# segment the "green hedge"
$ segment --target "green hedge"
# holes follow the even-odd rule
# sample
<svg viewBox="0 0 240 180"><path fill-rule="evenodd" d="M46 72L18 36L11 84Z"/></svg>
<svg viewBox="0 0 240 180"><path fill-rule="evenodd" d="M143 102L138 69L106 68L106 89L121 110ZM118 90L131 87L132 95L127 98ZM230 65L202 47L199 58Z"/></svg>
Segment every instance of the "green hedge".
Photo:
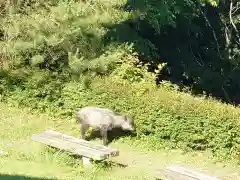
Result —
<svg viewBox="0 0 240 180"><path fill-rule="evenodd" d="M75 113L78 108L89 105L97 105L111 108L119 112L127 113L133 117L137 128L137 139L140 140L144 138L153 149L164 147L175 148L180 148L186 150L211 150L216 158L240 158L240 122L240 109L212 100L207 100L203 98L195 98L187 94L180 93L176 91L168 91L162 88L154 88L144 84L141 86L142 94L139 94L140 90L136 85L128 83L120 83L115 80L113 81L109 78L93 80L90 89L86 89L81 82L70 82L62 85L62 88L58 91L52 91L51 98L47 97L43 98L35 95L36 89L30 89L12 92L11 99L18 102L22 105L29 106L45 112L49 112L59 117L70 117L74 118ZM50 85L46 86L46 90L54 86L54 82Z"/></svg>

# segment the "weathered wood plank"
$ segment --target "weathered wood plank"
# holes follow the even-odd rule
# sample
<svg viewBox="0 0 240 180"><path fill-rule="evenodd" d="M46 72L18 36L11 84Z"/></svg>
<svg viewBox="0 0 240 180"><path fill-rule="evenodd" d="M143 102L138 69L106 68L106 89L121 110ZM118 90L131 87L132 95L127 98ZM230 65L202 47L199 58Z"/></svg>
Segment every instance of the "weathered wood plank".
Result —
<svg viewBox="0 0 240 180"><path fill-rule="evenodd" d="M93 165L90 160L89 158L83 157L82 156L83 166L89 168L89 167L93 167Z"/></svg>
<svg viewBox="0 0 240 180"><path fill-rule="evenodd" d="M182 167L178 166L170 166L163 170L163 175L160 175L160 178L166 178L168 180L220 180L219 178L211 176L201 173Z"/></svg>
<svg viewBox="0 0 240 180"><path fill-rule="evenodd" d="M98 151L103 151L111 154L112 156L119 155L118 153L119 153L118 149L112 148L105 146L91 143L91 142L83 140L83 139L76 138L68 135L51 130L48 130L43 133L46 134L47 134L53 137L64 139L64 140L69 141L74 143L79 144L83 146L89 147L93 149L100 150Z"/></svg>
<svg viewBox="0 0 240 180"><path fill-rule="evenodd" d="M76 154L89 158L96 160L103 160L112 156L118 156L120 152L116 149L100 145L96 145L90 142L70 136L60 133L56 132L52 130L48 130L40 134L33 134L31 138L32 140L43 143L47 145L61 149Z"/></svg>
<svg viewBox="0 0 240 180"><path fill-rule="evenodd" d="M37 141L50 146L63 150L68 151L72 153L87 157L98 160L101 160L106 158L105 154L101 153L102 152L93 151L92 149L80 146L70 142L65 141L60 139L52 138L51 136L41 135L33 135L32 138L32 140Z"/></svg>

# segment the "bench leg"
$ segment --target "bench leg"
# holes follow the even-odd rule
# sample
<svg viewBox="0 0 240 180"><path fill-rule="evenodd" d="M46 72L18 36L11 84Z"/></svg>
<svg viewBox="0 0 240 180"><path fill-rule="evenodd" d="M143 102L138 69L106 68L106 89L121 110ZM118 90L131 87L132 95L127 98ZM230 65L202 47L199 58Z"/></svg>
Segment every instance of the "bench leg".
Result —
<svg viewBox="0 0 240 180"><path fill-rule="evenodd" d="M85 167L92 167L93 166L89 158L85 157L82 157L83 165Z"/></svg>

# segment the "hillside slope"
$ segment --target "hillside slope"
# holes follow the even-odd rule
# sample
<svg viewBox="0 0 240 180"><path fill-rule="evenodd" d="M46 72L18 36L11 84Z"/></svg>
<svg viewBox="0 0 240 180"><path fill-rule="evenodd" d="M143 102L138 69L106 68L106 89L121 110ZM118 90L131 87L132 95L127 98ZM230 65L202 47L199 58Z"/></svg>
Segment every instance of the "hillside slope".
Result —
<svg viewBox="0 0 240 180"><path fill-rule="evenodd" d="M189 153L185 154L178 150L166 150L150 151L140 145L131 147L131 144L134 144L134 139L122 138L110 144L110 146L120 148L120 156L112 159L113 162L125 165L128 167L121 167L117 164L110 166L107 164L97 165L95 170L82 169L80 159L76 159L63 152L59 152L48 148L43 145L30 140L30 136L34 133L41 132L47 129L55 129L58 131L67 133L75 136L79 136L79 127L78 125L64 119L54 119L42 114L31 113L29 110L16 108L0 103L0 128L1 126L0 136L1 140L0 145L0 149L10 152L8 156L1 157L0 164L0 178L7 179L4 175L8 175L10 179L19 179L17 178L11 178L11 176L18 175L26 178L28 177L52 179L99 179L110 179L108 180L127 179L154 179L155 172L156 169L163 168L170 164L182 164L192 168L221 177L235 177L239 173L240 175L240 169L238 166L223 164L225 163L214 163L209 157L207 153ZM100 140L95 140L96 143L101 143Z"/></svg>

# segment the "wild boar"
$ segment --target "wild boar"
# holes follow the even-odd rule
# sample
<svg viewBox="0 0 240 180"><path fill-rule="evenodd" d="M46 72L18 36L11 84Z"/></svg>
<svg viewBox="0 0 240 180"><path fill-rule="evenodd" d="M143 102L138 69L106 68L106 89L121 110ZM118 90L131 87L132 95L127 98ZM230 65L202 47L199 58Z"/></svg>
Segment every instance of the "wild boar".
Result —
<svg viewBox="0 0 240 180"><path fill-rule="evenodd" d="M107 146L107 132L113 129L114 128L121 128L124 130L133 131L134 129L132 120L129 116L121 115L109 109L90 106L87 107L81 108L78 112L77 110L76 117L77 121L81 124L81 133L82 139L86 140L86 136L85 134L88 128L91 127L95 130L100 130L100 133L103 140L103 145Z"/></svg>

